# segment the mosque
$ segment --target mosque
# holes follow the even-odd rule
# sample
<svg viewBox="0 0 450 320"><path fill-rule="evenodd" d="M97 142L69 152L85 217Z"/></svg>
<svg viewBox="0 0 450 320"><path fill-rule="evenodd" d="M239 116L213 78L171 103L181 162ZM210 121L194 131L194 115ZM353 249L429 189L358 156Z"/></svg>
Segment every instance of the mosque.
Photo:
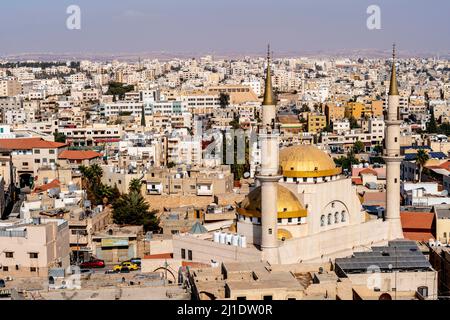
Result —
<svg viewBox="0 0 450 320"><path fill-rule="evenodd" d="M215 261L243 261L255 258L268 261L272 264L285 264L303 262L320 262L350 255L355 251L365 250L374 245L386 245L389 240L403 238L400 217L400 164L402 160L399 139L401 122L398 118L399 95L397 86L394 48L392 68L388 98L388 108L386 120L385 145L383 154L386 165L386 189L387 198L385 216L378 218L369 216L362 207L351 179L343 175L341 170L327 153L312 145L296 145L279 150L279 133L276 121L276 103L272 89L269 54L266 72L264 99L262 105L262 122L259 128L259 138L261 149L261 165L256 175L256 186L238 206L236 229L237 233L244 236L248 244L246 248L237 248L232 255L226 248L210 241L182 243L174 239L174 253L179 249L191 250L193 255L202 260L210 258Z"/></svg>

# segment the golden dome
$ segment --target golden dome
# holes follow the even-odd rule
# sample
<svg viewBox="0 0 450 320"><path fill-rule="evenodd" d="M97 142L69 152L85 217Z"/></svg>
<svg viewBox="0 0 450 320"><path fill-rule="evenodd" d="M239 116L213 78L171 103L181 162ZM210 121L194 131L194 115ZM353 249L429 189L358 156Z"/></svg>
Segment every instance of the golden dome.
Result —
<svg viewBox="0 0 450 320"><path fill-rule="evenodd" d="M278 228L277 232L277 236L278 240L287 240L292 238L292 233L287 230L282 228Z"/></svg>
<svg viewBox="0 0 450 320"><path fill-rule="evenodd" d="M281 150L279 156L280 165L282 169L283 176L288 177L319 177L336 175L341 173L341 168L337 168L332 158L325 152L312 145L298 145L290 147Z"/></svg>
<svg viewBox="0 0 450 320"><path fill-rule="evenodd" d="M293 193L286 188L280 185L277 185L278 194L277 201L277 208L278 214L277 213L278 219L287 218L307 217L307 212ZM252 217L261 217L261 187L257 187L248 194L246 198L242 201L241 206L237 210L239 214Z"/></svg>

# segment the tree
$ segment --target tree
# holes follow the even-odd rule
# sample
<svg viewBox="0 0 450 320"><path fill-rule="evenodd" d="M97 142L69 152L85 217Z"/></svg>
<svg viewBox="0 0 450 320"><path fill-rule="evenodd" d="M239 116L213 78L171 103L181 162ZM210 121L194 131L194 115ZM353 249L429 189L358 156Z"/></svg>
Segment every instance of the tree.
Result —
<svg viewBox="0 0 450 320"><path fill-rule="evenodd" d="M357 128L359 128L359 126L355 117L353 116L352 115L349 119L350 124L350 128L352 129Z"/></svg>
<svg viewBox="0 0 450 320"><path fill-rule="evenodd" d="M305 104L303 104L300 109L299 111L302 113L305 112L310 112L310 108Z"/></svg>
<svg viewBox="0 0 450 320"><path fill-rule="evenodd" d="M230 97L228 94L222 92L219 96L219 103L221 108L224 109L229 105L229 101Z"/></svg>
<svg viewBox="0 0 450 320"><path fill-rule="evenodd" d="M437 133L437 126L436 121L434 116L434 112L431 112L430 120L428 121L427 126L427 132L430 133Z"/></svg>
<svg viewBox="0 0 450 320"><path fill-rule="evenodd" d="M422 174L423 169L426 163L429 159L429 155L426 153L424 149L419 149L417 153L416 163L419 167L419 182L421 182Z"/></svg>
<svg viewBox="0 0 450 320"><path fill-rule="evenodd" d="M98 164L94 164L88 167L82 165L78 167L82 175L82 188L87 192L87 197L91 202L92 204L97 205L101 204L106 205L113 202L117 197L118 191L117 187L113 188L110 186L106 185L101 182L101 178L103 174L102 168Z"/></svg>
<svg viewBox="0 0 450 320"><path fill-rule="evenodd" d="M361 141L356 141L353 146L353 152L356 154L362 153L364 151L365 147L364 143Z"/></svg>
<svg viewBox="0 0 450 320"><path fill-rule="evenodd" d="M231 120L229 124L233 127L232 128L236 130L240 128L239 115L235 115L233 119L234 120Z"/></svg>
<svg viewBox="0 0 450 320"><path fill-rule="evenodd" d="M57 131L56 130L53 134L54 136L54 140L55 142L66 143L66 135L64 135L64 134Z"/></svg>
<svg viewBox="0 0 450 320"><path fill-rule="evenodd" d="M168 162L167 164L167 168L169 168L169 169L174 167L177 165L175 163L171 161L172 162Z"/></svg>
<svg viewBox="0 0 450 320"><path fill-rule="evenodd" d="M123 99L126 93L134 90L134 86L132 85L124 85L123 83L115 82L110 82L109 85L108 89L106 93L108 95L114 95L114 96L118 95L119 97L119 99Z"/></svg>
<svg viewBox="0 0 450 320"><path fill-rule="evenodd" d="M352 165L357 164L359 164L359 162L357 158L355 156L352 149L347 154L347 156L342 156L338 158L335 158L334 161L338 166L342 167L342 168L350 171L352 167Z"/></svg>
<svg viewBox="0 0 450 320"><path fill-rule="evenodd" d="M380 155L383 151L383 147L379 144L378 144L374 146L373 151L378 155Z"/></svg>
<svg viewBox="0 0 450 320"><path fill-rule="evenodd" d="M129 186L129 192L136 192L140 193L141 191L142 181L139 179L135 178L131 180Z"/></svg>
<svg viewBox="0 0 450 320"><path fill-rule="evenodd" d="M143 225L145 230L159 230L159 225L158 220L156 216L156 211L150 211L148 204L140 193L134 191L127 194L124 194L113 203L113 222L122 225Z"/></svg>

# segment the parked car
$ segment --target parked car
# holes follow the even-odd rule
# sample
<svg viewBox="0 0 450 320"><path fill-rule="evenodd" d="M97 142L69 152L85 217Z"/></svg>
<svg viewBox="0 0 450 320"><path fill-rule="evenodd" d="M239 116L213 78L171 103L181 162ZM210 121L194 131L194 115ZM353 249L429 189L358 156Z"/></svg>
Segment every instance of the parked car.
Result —
<svg viewBox="0 0 450 320"><path fill-rule="evenodd" d="M130 262L134 264L138 265L138 267L141 267L141 258L134 258L130 259Z"/></svg>
<svg viewBox="0 0 450 320"><path fill-rule="evenodd" d="M86 261L80 264L80 268L101 268L105 267L105 265L104 260L98 259L93 259L89 261Z"/></svg>
<svg viewBox="0 0 450 320"><path fill-rule="evenodd" d="M117 271L111 270L107 270L106 269L105 274L110 274L117 273Z"/></svg>
<svg viewBox="0 0 450 320"><path fill-rule="evenodd" d="M124 273L130 273L130 269L128 267L124 266L122 266L120 270L120 271L117 272Z"/></svg>
<svg viewBox="0 0 450 320"><path fill-rule="evenodd" d="M115 265L113 268L114 271L120 271L123 269L121 268L126 268L130 270L130 271L134 270L138 270L139 269L138 265L133 263L130 261L125 261L118 265Z"/></svg>

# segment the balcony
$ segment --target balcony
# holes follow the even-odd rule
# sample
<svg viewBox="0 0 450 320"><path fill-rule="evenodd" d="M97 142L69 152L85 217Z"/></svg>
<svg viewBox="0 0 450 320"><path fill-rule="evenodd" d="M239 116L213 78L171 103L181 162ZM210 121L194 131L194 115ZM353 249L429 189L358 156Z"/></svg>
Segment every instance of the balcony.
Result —
<svg viewBox="0 0 450 320"><path fill-rule="evenodd" d="M200 196L212 196L213 194L213 190L212 183L208 183L210 184L197 184L197 195Z"/></svg>

